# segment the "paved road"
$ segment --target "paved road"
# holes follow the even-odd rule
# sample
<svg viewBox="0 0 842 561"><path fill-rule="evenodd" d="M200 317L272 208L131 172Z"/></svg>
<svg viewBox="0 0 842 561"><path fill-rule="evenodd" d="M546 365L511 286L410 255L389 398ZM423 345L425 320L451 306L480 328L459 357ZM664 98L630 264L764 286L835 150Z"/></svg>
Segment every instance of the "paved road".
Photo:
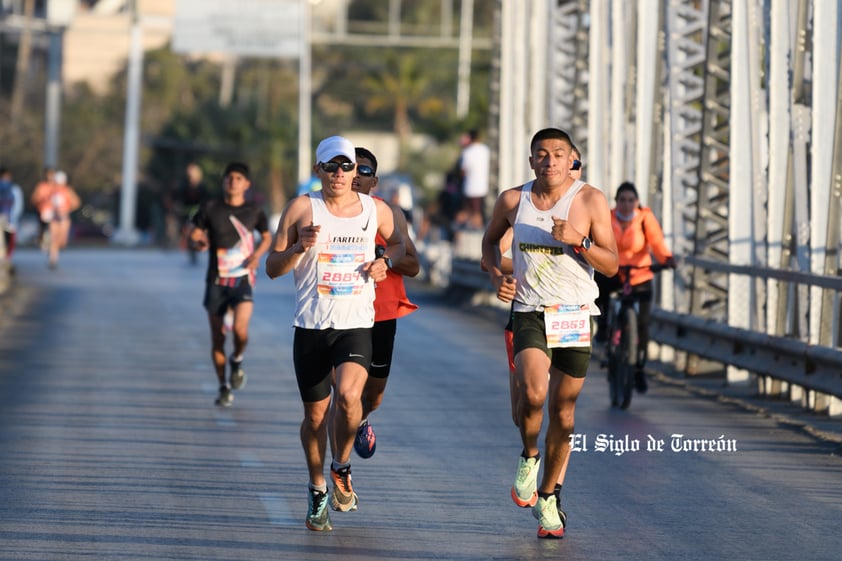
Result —
<svg viewBox="0 0 842 561"><path fill-rule="evenodd" d="M260 279L247 363L249 381L228 411L212 406L217 385L209 367L207 327L201 306L202 272L178 252L70 249L56 272L46 270L44 256L34 250L19 251L17 289L0 304L0 523L0 560L411 560L512 560L535 559L596 560L838 560L842 551L842 464L837 447L758 415L658 381L625 412L610 409L604 375L594 364L577 410L577 432L588 446L573 457L562 502L569 514L568 536L562 541L537 540L532 514L513 505L508 494L520 446L510 419L501 324L485 315L453 306L419 286L410 290L422 309L399 323L397 358L385 403L371 418L379 439L374 458L354 461L354 483L361 500L357 513L333 513L334 532L323 534L304 529L306 474L297 434L301 411L291 366L291 279ZM727 452L671 451L674 433L689 441L727 441L735 449ZM602 434L616 444L611 450L596 449ZM663 441L664 451L646 451L649 440ZM640 450L622 451L626 439Z"/></svg>

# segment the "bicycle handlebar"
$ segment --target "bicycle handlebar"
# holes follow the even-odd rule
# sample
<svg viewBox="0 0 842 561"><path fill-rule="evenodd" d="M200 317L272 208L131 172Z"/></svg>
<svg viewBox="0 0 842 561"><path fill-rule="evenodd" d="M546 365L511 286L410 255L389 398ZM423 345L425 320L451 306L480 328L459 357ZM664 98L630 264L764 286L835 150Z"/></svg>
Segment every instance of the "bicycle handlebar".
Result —
<svg viewBox="0 0 842 561"><path fill-rule="evenodd" d="M618 273L622 272L627 274L633 269L650 269L654 273L660 272L665 269L674 268L669 265L665 264L657 263L653 263L649 265L620 265L618 268Z"/></svg>
<svg viewBox="0 0 842 561"><path fill-rule="evenodd" d="M622 282L622 286L620 292L624 295L628 295L631 293L632 287L630 283L631 279L630 271L634 269L648 269L655 273L659 273L665 269L678 267L674 257L671 264L652 263L648 265L621 265L619 266L617 275Z"/></svg>

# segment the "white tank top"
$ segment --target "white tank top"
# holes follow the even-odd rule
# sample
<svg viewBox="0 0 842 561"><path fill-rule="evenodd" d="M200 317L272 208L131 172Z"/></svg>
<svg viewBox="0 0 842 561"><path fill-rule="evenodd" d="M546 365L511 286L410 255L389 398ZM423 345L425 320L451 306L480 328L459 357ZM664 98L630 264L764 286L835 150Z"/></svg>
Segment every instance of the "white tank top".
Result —
<svg viewBox="0 0 842 561"><path fill-rule="evenodd" d="M294 269L294 277L297 299L293 326L311 329L348 329L372 327L374 322L374 304L375 290L373 280L361 270L364 263L375 259L375 236L378 229L377 211L373 198L364 194L358 194L363 209L359 215L352 217L337 217L330 213L320 192L309 193L314 225L321 226L315 245L305 252Z"/></svg>
<svg viewBox="0 0 842 561"><path fill-rule="evenodd" d="M513 265L513 276L517 282L513 310L517 312L542 310L546 306L561 304L590 305L590 315L600 315L595 302L600 292L593 278L593 269L580 254L575 253L572 246L556 240L552 236L553 216L567 220L570 204L585 184L580 180L576 180L562 197L551 209L544 211L537 209L532 202L533 181L523 186L513 229L512 255Z"/></svg>

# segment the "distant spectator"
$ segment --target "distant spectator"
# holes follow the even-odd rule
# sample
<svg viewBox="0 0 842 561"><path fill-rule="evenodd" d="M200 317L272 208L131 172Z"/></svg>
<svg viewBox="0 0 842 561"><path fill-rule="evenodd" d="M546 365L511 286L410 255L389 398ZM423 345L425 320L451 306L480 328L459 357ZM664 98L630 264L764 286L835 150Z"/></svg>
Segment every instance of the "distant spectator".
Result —
<svg viewBox="0 0 842 561"><path fill-rule="evenodd" d="M485 199L489 191L490 161L490 150L488 146L480 141L478 131L472 129L463 135L461 139L462 151L460 161L460 169L462 177L462 191L464 199L461 215L457 220L458 225L473 229L483 229L485 222Z"/></svg>
<svg viewBox="0 0 842 561"><path fill-rule="evenodd" d="M5 258L10 261L15 248L16 234L19 227L20 219L23 209L23 194L20 186L13 182L11 171L4 167L0 167L0 215L5 217L4 231L5 245L6 251Z"/></svg>

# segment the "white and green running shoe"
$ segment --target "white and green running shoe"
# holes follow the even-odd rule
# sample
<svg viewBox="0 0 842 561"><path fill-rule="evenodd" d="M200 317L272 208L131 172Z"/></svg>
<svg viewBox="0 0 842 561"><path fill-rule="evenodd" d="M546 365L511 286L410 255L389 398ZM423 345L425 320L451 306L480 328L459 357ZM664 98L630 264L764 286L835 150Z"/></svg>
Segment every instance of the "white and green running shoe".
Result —
<svg viewBox="0 0 842 561"><path fill-rule="evenodd" d="M519 458L518 468L514 484L511 491L511 495L514 502L520 507L524 508L534 506L538 498L537 491L537 478L540 465L540 457L525 458L521 455Z"/></svg>
<svg viewBox="0 0 842 561"><path fill-rule="evenodd" d="M537 535L540 538L559 539L564 537L564 525L560 517L555 495L552 495L547 498L539 497L533 509L533 513L539 521L539 525Z"/></svg>

